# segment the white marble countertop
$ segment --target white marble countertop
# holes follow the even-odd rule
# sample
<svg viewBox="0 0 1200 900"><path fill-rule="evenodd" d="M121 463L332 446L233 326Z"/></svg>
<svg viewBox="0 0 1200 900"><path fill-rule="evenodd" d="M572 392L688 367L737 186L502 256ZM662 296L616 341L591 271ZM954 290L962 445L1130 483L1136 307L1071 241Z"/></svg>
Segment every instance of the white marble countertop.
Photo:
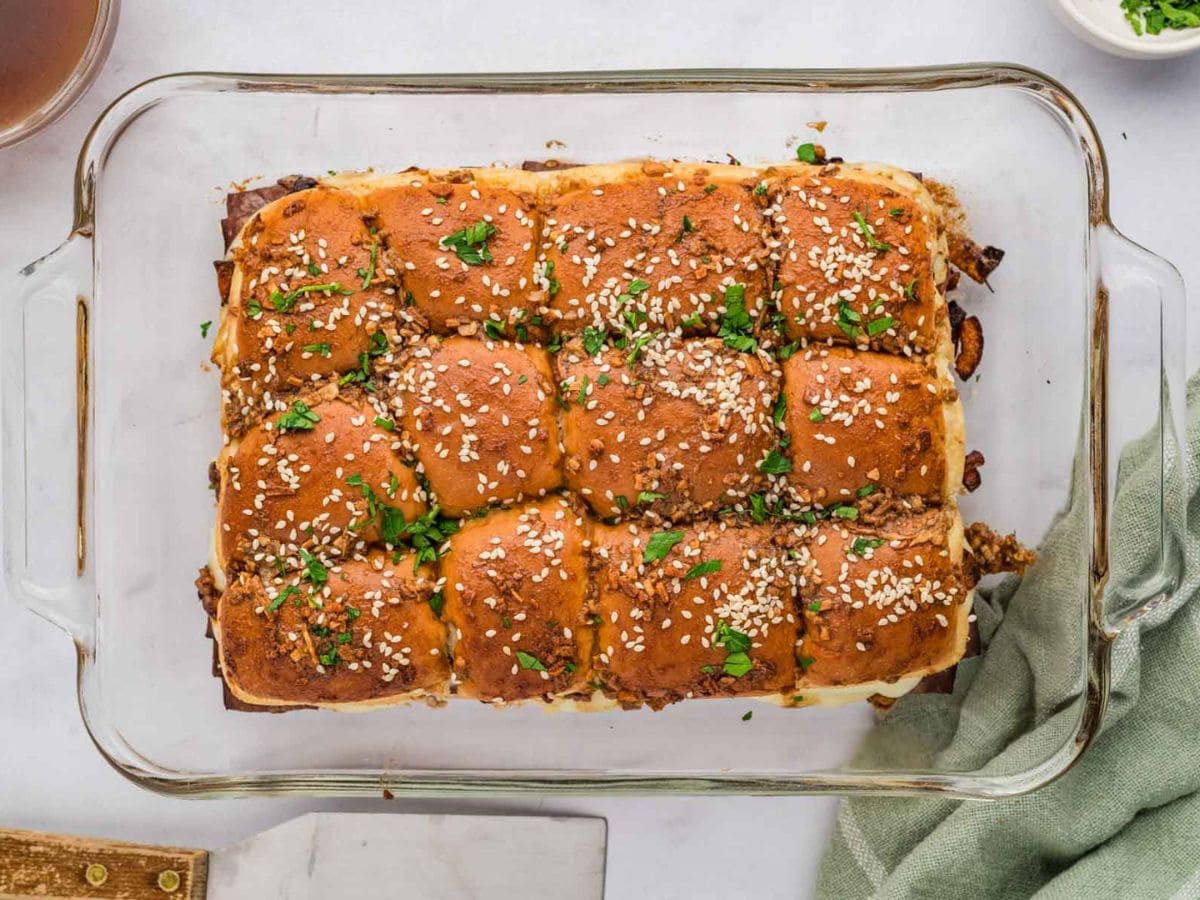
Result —
<svg viewBox="0 0 1200 900"><path fill-rule="evenodd" d="M114 50L96 85L68 116L42 135L0 154L0 265L10 272L58 245L70 227L73 166L82 137L100 110L121 91L148 76L188 69L278 72L425 72L725 66L831 67L929 64L981 60L1015 61L1042 69L1072 88L1095 119L1110 156L1113 219L1126 234L1176 263L1192 286L1200 285L1200 263L1190 211L1200 197L1195 172L1200 133L1200 56L1165 62L1136 62L1111 58L1077 41L1052 16L1043 0L911 0L893 3L789 4L696 0L668 15L663 4L617 0L529 5L446 2L404 4L365 0L292 0L288 7L223 0L180 4L163 0L125 0ZM604 816L609 820L609 897L727 897L734 877L761 899L809 895L837 803L829 798L575 798L404 802L277 799L190 802L153 795L120 778L91 747L77 712L74 651L67 637L29 612L8 606L0 642L0 824L198 846L222 846L302 812L315 809L555 812ZM1189 323L1190 348L1200 348L1200 315Z"/></svg>

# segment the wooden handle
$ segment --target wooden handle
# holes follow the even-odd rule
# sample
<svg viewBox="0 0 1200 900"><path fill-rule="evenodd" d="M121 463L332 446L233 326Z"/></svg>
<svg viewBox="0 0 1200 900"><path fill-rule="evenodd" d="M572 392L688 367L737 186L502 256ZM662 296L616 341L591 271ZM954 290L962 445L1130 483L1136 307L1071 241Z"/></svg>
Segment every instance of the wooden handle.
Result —
<svg viewBox="0 0 1200 900"><path fill-rule="evenodd" d="M72 837L38 832L0 829L0 898L36 897L51 900L83 898L102 900L201 900L205 897L208 854L204 850L146 845L100 839Z"/></svg>

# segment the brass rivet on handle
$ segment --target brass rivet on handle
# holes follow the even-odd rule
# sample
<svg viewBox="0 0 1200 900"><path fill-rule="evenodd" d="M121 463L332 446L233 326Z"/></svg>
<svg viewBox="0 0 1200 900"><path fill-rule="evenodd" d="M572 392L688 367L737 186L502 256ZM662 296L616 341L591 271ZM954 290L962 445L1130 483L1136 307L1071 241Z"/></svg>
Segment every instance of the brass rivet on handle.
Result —
<svg viewBox="0 0 1200 900"><path fill-rule="evenodd" d="M86 868L84 875L86 882L93 887L100 887L107 881L108 875L108 870L103 864L97 863L89 863Z"/></svg>
<svg viewBox="0 0 1200 900"><path fill-rule="evenodd" d="M177 871L168 869L159 873L157 879L157 884L159 889L167 893L173 893L178 890L181 884L181 877Z"/></svg>

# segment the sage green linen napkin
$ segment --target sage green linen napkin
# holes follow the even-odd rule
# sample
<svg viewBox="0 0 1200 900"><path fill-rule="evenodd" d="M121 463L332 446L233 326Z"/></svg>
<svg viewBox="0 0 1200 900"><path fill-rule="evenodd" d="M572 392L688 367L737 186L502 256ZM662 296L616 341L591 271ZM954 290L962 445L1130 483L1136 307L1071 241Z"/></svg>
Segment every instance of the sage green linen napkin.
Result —
<svg viewBox="0 0 1200 900"><path fill-rule="evenodd" d="M1200 456L1200 377L1188 383L1187 484L1188 512L1183 583L1177 597L1127 626L1112 648L1113 689L1101 732L1076 766L1055 782L1024 797L995 802L913 798L848 798L840 807L833 838L820 869L816 894L823 898L1147 898L1200 897L1200 600L1200 490L1192 473ZM909 695L882 718L861 748L856 765L883 768L886 760L910 754L914 732L935 748L939 767L989 768L1042 759L1062 742L1077 715L1053 691L1064 679L1034 677L1051 666L1076 666L1071 650L1045 645L1057 608L1052 599L1078 586L1064 581L1072 567L1053 565L1087 539L1081 505L1056 521L1039 550L1039 561L1022 582L1012 577L978 601L976 610L986 653L961 664L953 695ZM1131 446L1121 459L1112 531L1114 570L1132 571L1158 534L1145 526L1147 504L1159 502L1152 472L1157 463L1157 442L1151 438Z"/></svg>

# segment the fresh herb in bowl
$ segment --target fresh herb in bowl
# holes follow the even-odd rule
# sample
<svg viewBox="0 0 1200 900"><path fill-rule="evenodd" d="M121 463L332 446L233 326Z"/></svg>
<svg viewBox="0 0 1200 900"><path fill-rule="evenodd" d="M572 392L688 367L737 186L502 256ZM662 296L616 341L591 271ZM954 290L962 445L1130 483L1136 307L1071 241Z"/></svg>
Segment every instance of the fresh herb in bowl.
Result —
<svg viewBox="0 0 1200 900"><path fill-rule="evenodd" d="M1180 30L1200 27L1200 0L1193 2L1177 0L1121 0L1121 7L1124 11L1126 18L1137 35L1149 34L1156 35L1168 29Z"/></svg>

